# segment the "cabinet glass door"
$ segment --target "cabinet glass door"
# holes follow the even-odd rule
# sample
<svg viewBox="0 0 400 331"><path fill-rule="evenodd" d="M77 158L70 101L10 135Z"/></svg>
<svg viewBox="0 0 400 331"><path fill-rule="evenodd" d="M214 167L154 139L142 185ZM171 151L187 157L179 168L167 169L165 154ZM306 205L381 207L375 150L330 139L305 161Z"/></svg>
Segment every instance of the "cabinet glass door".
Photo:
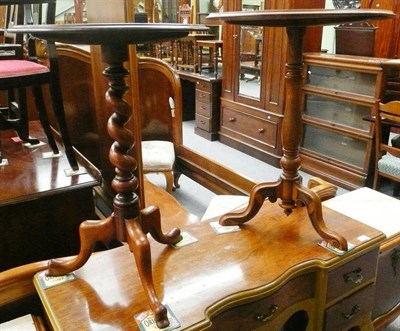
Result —
<svg viewBox="0 0 400 331"><path fill-rule="evenodd" d="M371 116L372 112L371 106L369 104L368 106L331 98L324 96L316 95L307 93L305 96L305 105L304 110L305 118L312 118L321 120L333 126L338 125L356 129L368 133L371 129L371 123L365 119Z"/></svg>
<svg viewBox="0 0 400 331"><path fill-rule="evenodd" d="M262 66L262 34L263 30L262 27L254 26L240 26L240 44L239 67L239 95L245 96L259 100L261 95L261 79L260 81ZM242 0L242 11L251 11L264 9L264 1L256 0Z"/></svg>
<svg viewBox="0 0 400 331"><path fill-rule="evenodd" d="M304 125L304 133L303 148L325 157L326 160L333 160L354 166L360 169L363 169L367 150L367 141L337 132L327 130L311 125Z"/></svg>

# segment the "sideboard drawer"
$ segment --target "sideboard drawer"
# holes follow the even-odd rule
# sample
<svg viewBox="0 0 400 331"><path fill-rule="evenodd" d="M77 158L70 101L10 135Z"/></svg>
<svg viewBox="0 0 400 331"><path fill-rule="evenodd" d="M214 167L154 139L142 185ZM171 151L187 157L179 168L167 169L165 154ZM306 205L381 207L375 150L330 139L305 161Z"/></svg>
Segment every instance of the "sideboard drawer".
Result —
<svg viewBox="0 0 400 331"><path fill-rule="evenodd" d="M212 89L212 85L211 83L199 80L197 80L196 83L196 89L204 91L209 92L211 93Z"/></svg>
<svg viewBox="0 0 400 331"><path fill-rule="evenodd" d="M196 113L207 117L211 117L212 115L211 110L212 108L210 103L207 103L196 101Z"/></svg>
<svg viewBox="0 0 400 331"><path fill-rule="evenodd" d="M210 130L211 122L210 124L210 119L206 117L199 114L196 114L195 117L195 122L197 127L202 129L208 131Z"/></svg>
<svg viewBox="0 0 400 331"><path fill-rule="evenodd" d="M202 91L200 90L196 90L196 101L201 102L207 103L211 103L212 99L211 97L211 93Z"/></svg>
<svg viewBox="0 0 400 331"><path fill-rule="evenodd" d="M354 326L362 324L369 319L374 302L374 293L375 289L373 285L367 287L345 299L330 308L326 310L325 327L325 331L330 331L347 330Z"/></svg>
<svg viewBox="0 0 400 331"><path fill-rule="evenodd" d="M352 289L357 287L374 278L376 272L379 249L375 249L363 255L352 261L329 272L328 277L328 285L327 302Z"/></svg>
<svg viewBox="0 0 400 331"><path fill-rule="evenodd" d="M212 318L212 326L207 330L225 330L234 331L251 330L262 327L267 327L269 322L271 322L278 316L284 312L286 308L307 299L313 298L315 294L316 275L313 273L300 276L290 281L270 296L245 304L240 305L229 309L223 312L214 318Z"/></svg>
<svg viewBox="0 0 400 331"><path fill-rule="evenodd" d="M376 287L374 308L372 314L373 320L389 312L399 304L400 299L400 234L398 234L391 240L399 242L397 246L382 250L379 256L378 265L377 278L375 287Z"/></svg>
<svg viewBox="0 0 400 331"><path fill-rule="evenodd" d="M223 109L222 122L222 126L227 129L235 131L243 135L267 144L269 145L273 145L276 143L276 139L278 127L277 123L275 122L273 118L265 119L249 115L244 113L229 109Z"/></svg>

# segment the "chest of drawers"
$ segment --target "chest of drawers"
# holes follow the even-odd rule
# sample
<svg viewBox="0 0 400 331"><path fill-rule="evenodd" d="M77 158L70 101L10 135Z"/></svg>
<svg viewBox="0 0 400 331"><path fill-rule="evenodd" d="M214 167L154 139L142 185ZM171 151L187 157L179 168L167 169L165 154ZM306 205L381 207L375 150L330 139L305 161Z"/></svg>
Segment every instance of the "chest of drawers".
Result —
<svg viewBox="0 0 400 331"><path fill-rule="evenodd" d="M342 213L358 221L381 230L387 237L380 247L377 265L369 265L367 269L363 268L362 276L364 280L370 274L373 268L377 267L377 272L375 284L375 289L372 294L373 298L373 302L372 317L375 329L380 329L398 317L400 313L400 219L397 214L400 209L400 201L394 198L368 188L361 188L325 201L324 205L334 210Z"/></svg>
<svg viewBox="0 0 400 331"><path fill-rule="evenodd" d="M218 139L218 133L220 121L220 106L221 84L221 79L212 79L206 80L198 78L195 83L195 121L196 125L195 129L195 133L209 140L213 141Z"/></svg>

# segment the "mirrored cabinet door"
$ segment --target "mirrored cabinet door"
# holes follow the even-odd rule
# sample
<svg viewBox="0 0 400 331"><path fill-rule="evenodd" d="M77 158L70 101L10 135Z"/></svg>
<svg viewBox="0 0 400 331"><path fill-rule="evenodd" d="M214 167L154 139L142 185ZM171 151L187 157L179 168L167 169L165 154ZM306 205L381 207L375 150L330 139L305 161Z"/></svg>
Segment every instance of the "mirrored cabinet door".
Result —
<svg viewBox="0 0 400 331"><path fill-rule="evenodd" d="M260 100L262 84L261 77L261 73L263 61L262 60L263 28L258 26L240 26L239 41L240 48L239 53L239 67L238 84L239 88L237 93L242 96L258 100ZM255 11L264 9L264 2L262 1L243 0L241 11Z"/></svg>

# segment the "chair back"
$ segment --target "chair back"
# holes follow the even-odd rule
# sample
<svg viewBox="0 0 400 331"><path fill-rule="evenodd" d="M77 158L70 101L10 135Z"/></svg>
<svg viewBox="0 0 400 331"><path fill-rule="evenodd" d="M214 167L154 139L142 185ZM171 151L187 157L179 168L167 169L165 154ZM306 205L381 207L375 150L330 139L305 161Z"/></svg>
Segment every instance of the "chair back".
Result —
<svg viewBox="0 0 400 331"><path fill-rule="evenodd" d="M187 4L182 4L184 5L180 5L178 11L178 23L189 24L191 24L193 21L193 17L192 6L191 6Z"/></svg>
<svg viewBox="0 0 400 331"><path fill-rule="evenodd" d="M182 144L182 93L180 79L175 69L165 62L159 59L146 57L141 57L138 64L139 88L139 108L141 127L142 141L151 140L163 140L173 142L175 147Z"/></svg>
<svg viewBox="0 0 400 331"><path fill-rule="evenodd" d="M375 170L373 187L377 190L379 175L395 181L400 182L400 150L399 146L393 145L390 143L392 139L390 137L392 133L400 132L400 101L392 101L385 103L377 102L376 111L375 134L375 146L376 150L375 159Z"/></svg>
<svg viewBox="0 0 400 331"><path fill-rule="evenodd" d="M4 33L4 42L7 44L27 45L28 51L28 56L32 58L36 57L36 46L33 38L22 34L12 34L8 32L8 29L15 25L34 24L55 24L56 6L56 0L0 0L0 6L6 6L5 30ZM22 57L22 50L21 53L17 53L12 57ZM0 59L6 59L2 55Z"/></svg>

